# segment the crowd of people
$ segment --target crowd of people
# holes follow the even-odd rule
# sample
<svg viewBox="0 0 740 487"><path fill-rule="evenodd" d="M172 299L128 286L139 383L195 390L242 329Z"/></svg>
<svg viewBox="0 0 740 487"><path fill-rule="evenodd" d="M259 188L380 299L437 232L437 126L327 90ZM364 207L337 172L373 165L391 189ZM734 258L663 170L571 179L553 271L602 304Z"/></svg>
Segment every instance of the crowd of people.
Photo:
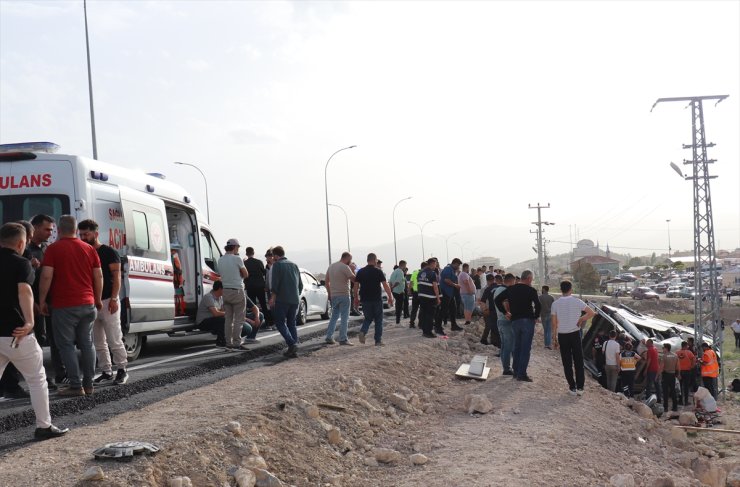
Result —
<svg viewBox="0 0 740 487"><path fill-rule="evenodd" d="M19 385L19 372L26 380L37 419L36 437L42 439L62 435L68 430L53 427L49 416L48 389L57 389L61 397L93 395L95 384L124 384L128 381L126 350L123 341L118 297L121 286L121 259L115 250L100 243L97 222L64 215L56 222L50 216L38 215L30 222L6 223L0 231L0 263L5 270L0 281L0 361L2 393L12 398L29 396ZM348 336L349 315L363 314L358 340L365 345L370 326L374 325L373 344L383 347L384 292L389 306L395 308L395 324L408 317L410 328L419 328L424 339L436 337L463 330L457 319L469 325L475 313L482 313L485 325L480 343L497 347L504 375L532 383L528 370L536 323L542 324L544 348L559 350L570 395L583 395L585 383L582 331L595 312L574 294L570 281L560 283L561 296L556 299L544 285L539 294L532 285L533 273L527 269L518 276L485 266L473 269L457 257L443 267L433 256L410 273L405 259L398 262L388 279L376 254L368 253L364 267L354 264L352 254L346 252L327 268L325 282L331 314L325 337L326 344L336 344L335 333L339 327L338 344L353 346ZM216 346L234 352L259 342L257 332L275 326L287 345L284 355L289 358L298 357L299 338L296 325L303 285L298 265L287 259L283 246L269 248L262 263L251 246L246 248L246 260L240 256L240 242L230 238L218 263L220 277L200 301L195 318L196 328L216 334ZM660 354L651 339L638 344L622 333L600 329L593 341L593 358L602 375L604 387L632 396L639 362L645 362L646 396L655 392L667 410L669 397L675 411L678 404L687 404L689 391L696 391L697 374L713 398L717 396L717 355L706 343L696 347L691 338L676 351L666 342ZM45 371L39 343L49 344L51 351L50 374ZM740 347L740 322L731 324L736 337L736 347ZM59 233L56 242L48 244L55 222ZM94 377L96 361L101 373ZM80 361L74 347L81 351Z"/></svg>

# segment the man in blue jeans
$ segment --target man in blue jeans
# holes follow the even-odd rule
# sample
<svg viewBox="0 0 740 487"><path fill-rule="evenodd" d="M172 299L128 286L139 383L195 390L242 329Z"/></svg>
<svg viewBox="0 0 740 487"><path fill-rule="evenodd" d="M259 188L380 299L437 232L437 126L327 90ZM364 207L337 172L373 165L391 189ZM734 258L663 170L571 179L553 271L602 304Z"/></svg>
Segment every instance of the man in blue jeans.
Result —
<svg viewBox="0 0 740 487"><path fill-rule="evenodd" d="M506 316L506 310L502 304L506 298L505 293L507 288L515 284L515 276L509 273L504 276L503 285L498 287L494 292L494 304L496 308L497 320L497 325L501 340L501 346L500 355L503 368L503 375L514 375L511 365L511 358L514 339L511 321ZM503 293L504 297L501 300L501 305L497 300Z"/></svg>
<svg viewBox="0 0 740 487"><path fill-rule="evenodd" d="M374 338L376 346L383 346L382 338L383 326L383 306L381 294L381 285L388 297L388 303L391 308L394 304L394 299L390 288L382 271L377 266L377 255L371 252L367 257L367 266L361 269L357 272L356 279L357 286L355 286L354 296L355 306L362 304L362 310L364 315L364 319L359 336L360 343L364 344L366 335L369 330L370 323L374 321L375 325L375 331Z"/></svg>
<svg viewBox="0 0 740 487"><path fill-rule="evenodd" d="M354 345L348 338L347 334L350 309L350 295L351 283L355 282L354 264L352 264L352 256L349 252L344 252L341 257L340 261L331 264L327 270L326 275L326 288L328 292L332 314L329 323L325 340L327 344L334 344L336 343L333 337L338 319L340 321L339 344L351 346Z"/></svg>
<svg viewBox="0 0 740 487"><path fill-rule="evenodd" d="M514 378L519 381L532 382L531 378L527 375L527 368L529 363L534 332L535 321L540 315L541 307L537 292L531 285L533 278L533 273L527 269L521 274L520 282L510 287L495 300L497 307L503 306L506 312L506 317L511 321L514 337L514 343L513 352L514 356L513 365Z"/></svg>
<svg viewBox="0 0 740 487"><path fill-rule="evenodd" d="M284 250L280 245L272 249L272 254L275 259L270 272L270 285L271 295L268 306L273 309L273 317L275 325L288 346L284 356L291 358L297 358L298 335L296 325L296 317L303 287L298 266L287 259Z"/></svg>

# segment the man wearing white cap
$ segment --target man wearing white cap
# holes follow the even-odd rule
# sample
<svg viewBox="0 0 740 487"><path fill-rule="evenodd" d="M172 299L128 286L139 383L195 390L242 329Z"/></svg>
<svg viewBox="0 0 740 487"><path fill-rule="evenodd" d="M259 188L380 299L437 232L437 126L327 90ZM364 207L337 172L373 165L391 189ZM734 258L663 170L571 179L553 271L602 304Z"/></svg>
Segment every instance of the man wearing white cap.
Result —
<svg viewBox="0 0 740 487"><path fill-rule="evenodd" d="M242 325L245 320L246 306L246 297L243 284L243 280L249 276L243 261L239 256L239 249L240 245L237 239L233 238L228 240L225 249L226 253L219 259L218 269L223 285L223 301L225 316L225 325L224 336L227 350L238 350L241 345L241 337Z"/></svg>

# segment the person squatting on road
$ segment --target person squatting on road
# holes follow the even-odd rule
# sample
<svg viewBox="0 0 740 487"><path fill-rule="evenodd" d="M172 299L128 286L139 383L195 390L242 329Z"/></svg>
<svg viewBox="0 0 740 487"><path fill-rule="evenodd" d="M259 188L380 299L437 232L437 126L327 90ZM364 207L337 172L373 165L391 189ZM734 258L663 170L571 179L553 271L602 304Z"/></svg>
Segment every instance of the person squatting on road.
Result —
<svg viewBox="0 0 740 487"><path fill-rule="evenodd" d="M297 265L286 258L284 249L280 245L272 248L273 260L270 275L271 296L268 304L272 310L274 323L289 348L283 354L289 358L296 358L299 340L296 325L296 319L303 285L300 275L300 271Z"/></svg>
<svg viewBox="0 0 740 487"><path fill-rule="evenodd" d="M225 248L226 253L218 259L218 268L224 288L223 293L223 300L225 315L224 330L225 346L227 350L237 350L241 348L242 341L241 337L246 309L246 295L243 282L248 276L248 272L243 261L239 256L240 245L238 239L232 238L227 241Z"/></svg>
<svg viewBox="0 0 740 487"><path fill-rule="evenodd" d="M43 362L43 353L34 335L33 290L34 272L30 261L22 257L26 242L26 231L22 225L15 223L6 223L0 229L0 268L4 269L0 275L0 376L9 363L13 364L23 376L29 387L31 402L36 419L35 439L43 440L64 435L68 432L68 428L58 428L52 424L49 407L48 388Z"/></svg>
<svg viewBox="0 0 740 487"><path fill-rule="evenodd" d="M389 306L394 306L394 298L384 274L377 266L377 255L370 252L367 257L367 265L358 271L356 277L356 286L354 292L355 307L361 303L364 319L358 336L360 343L364 344L366 335L368 333L370 324L374 321L375 327L374 338L376 346L383 346L382 338L383 328L383 304L381 294L381 285L387 294Z"/></svg>
<svg viewBox="0 0 740 487"><path fill-rule="evenodd" d="M526 269L522 274L519 282L508 288L494 300L498 307L503 306L506 312L506 317L510 320L514 335L513 359L514 377L518 381L532 382L531 378L526 374L531 354L531 349L534 332L535 321L540 315L541 309L538 294L531 284L533 280L533 272Z"/></svg>
<svg viewBox="0 0 740 487"><path fill-rule="evenodd" d="M348 323L351 305L351 287L355 280L354 264L352 262L352 255L347 252L343 252L339 261L332 264L328 267L326 274L326 287L332 311L327 330L325 340L327 344L332 344L336 343L333 337L336 327L337 322L339 319L339 344L351 346L354 345L348 338Z"/></svg>
<svg viewBox="0 0 740 487"><path fill-rule="evenodd" d="M572 282L564 281L559 285L563 296L553 303L551 308L552 330L555 335L554 343L555 349L559 348L563 365L565 377L569 387L569 394L581 396L584 392L584 384L585 380L583 354L580 333L586 322L594 316L595 312L580 299L572 295ZM575 381L572 373L575 366ZM541 321L545 322L545 317L543 313ZM543 295L546 295L547 289L543 289ZM542 302L542 295L539 300Z"/></svg>
<svg viewBox="0 0 740 487"><path fill-rule="evenodd" d="M128 381L127 364L127 353L124 345L120 319L119 296L121 284L121 260L118 252L109 246L101 244L99 240L98 224L93 220L88 219L79 222L78 227L80 239L93 247L100 258L103 283L101 295L102 307L98 312L93 325L93 341L97 355L98 365L102 373L94 379L93 384L100 384L113 381L116 385L124 384ZM117 369L115 379L112 373L111 355Z"/></svg>
<svg viewBox="0 0 740 487"><path fill-rule="evenodd" d="M47 296L51 295L53 330L69 380L69 387L59 390L59 396L82 396L92 394L95 368L95 353L92 337L93 324L103 305L101 298L103 285L103 278L99 256L93 247L77 238L77 223L75 217L70 215L64 215L59 218L58 229L59 238L47 248L42 265L42 273L40 283L40 305L42 313L48 314ZM82 375L75 347L75 343L80 350L82 357Z"/></svg>
<svg viewBox="0 0 740 487"><path fill-rule="evenodd" d="M209 331L216 336L216 346L220 348L226 348L225 331L225 313L223 309L223 283L220 281L215 281L210 292L204 295L203 299L200 300L196 316L196 327L202 331ZM263 322L264 315L261 314L258 307L251 299L247 298L246 303L247 315L246 313L245 322L242 326L241 337L246 336L240 348L246 349L246 344L254 344L260 342L255 338L258 330ZM236 349L227 348L228 352Z"/></svg>

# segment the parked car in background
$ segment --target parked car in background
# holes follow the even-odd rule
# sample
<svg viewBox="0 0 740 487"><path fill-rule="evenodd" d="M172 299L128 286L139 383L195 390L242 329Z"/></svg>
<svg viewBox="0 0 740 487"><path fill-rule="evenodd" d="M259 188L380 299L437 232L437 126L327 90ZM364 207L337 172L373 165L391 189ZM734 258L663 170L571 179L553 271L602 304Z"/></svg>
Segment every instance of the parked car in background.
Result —
<svg viewBox="0 0 740 487"><path fill-rule="evenodd" d="M302 325L306 323L308 317L318 315L323 319L329 319L331 315L331 307L329 304L328 293L324 285L319 282L312 274L305 269L300 268L300 271L303 288L300 299L297 324Z"/></svg>
<svg viewBox="0 0 740 487"><path fill-rule="evenodd" d="M662 282L664 283L659 283L655 285L654 291L659 294L666 294L669 287L669 283Z"/></svg>
<svg viewBox="0 0 740 487"><path fill-rule="evenodd" d="M694 288L692 287L685 287L681 290L680 295L680 297L686 299L695 299L696 294Z"/></svg>
<svg viewBox="0 0 740 487"><path fill-rule="evenodd" d="M633 299L637 300L648 299L655 299L657 302L659 299L659 295L647 287L638 287L633 290L631 294Z"/></svg>
<svg viewBox="0 0 740 487"><path fill-rule="evenodd" d="M629 282L633 282L637 280L637 276L631 273L623 273L618 276L618 277L623 280Z"/></svg>
<svg viewBox="0 0 740 487"><path fill-rule="evenodd" d="M682 292L683 288L679 286L673 286L669 288L668 288L666 292L666 297L671 298L678 298L682 297Z"/></svg>

